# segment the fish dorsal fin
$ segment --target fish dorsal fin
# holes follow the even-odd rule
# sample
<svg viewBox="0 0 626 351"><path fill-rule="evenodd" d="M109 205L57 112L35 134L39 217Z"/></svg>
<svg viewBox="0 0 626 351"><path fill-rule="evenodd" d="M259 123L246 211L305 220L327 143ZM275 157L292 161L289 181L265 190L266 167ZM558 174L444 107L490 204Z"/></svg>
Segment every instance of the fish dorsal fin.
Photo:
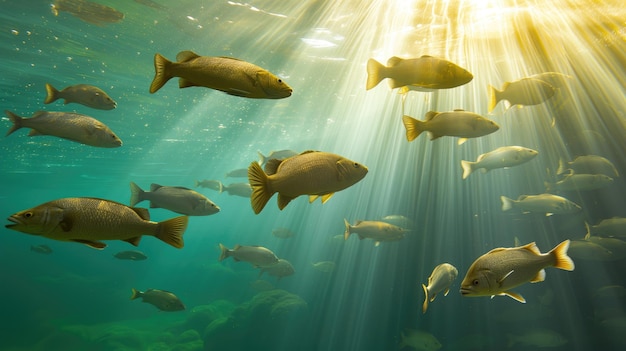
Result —
<svg viewBox="0 0 626 351"><path fill-rule="evenodd" d="M320 151L314 150L308 150L304 151L298 155L302 155L310 153L318 152Z"/></svg>
<svg viewBox="0 0 626 351"><path fill-rule="evenodd" d="M271 159L267 161L265 167L264 165L264 170L267 175L269 176L277 173L277 171L280 165L283 161L284 160L273 159Z"/></svg>
<svg viewBox="0 0 626 351"><path fill-rule="evenodd" d="M483 154L479 155L479 156L476 161L477 163L484 159L486 154Z"/></svg>
<svg viewBox="0 0 626 351"><path fill-rule="evenodd" d="M509 86L512 83L508 82L504 82L502 86L502 87L501 91L505 91Z"/></svg>
<svg viewBox="0 0 626 351"><path fill-rule="evenodd" d="M431 120L439 114L439 112L435 111L430 111L425 114L426 121L430 121Z"/></svg>
<svg viewBox="0 0 626 351"><path fill-rule="evenodd" d="M186 50L187 51L182 51L177 54L176 59L178 63L190 61L199 57L201 57L200 56L192 51Z"/></svg>
<svg viewBox="0 0 626 351"><path fill-rule="evenodd" d="M429 55L425 55L427 54L423 55L419 58L431 58L434 56Z"/></svg>
<svg viewBox="0 0 626 351"><path fill-rule="evenodd" d="M176 187L171 187L173 188L181 190L187 190L192 191L192 189L181 186L174 186Z"/></svg>
<svg viewBox="0 0 626 351"><path fill-rule="evenodd" d="M284 209L294 198L295 197L291 197L283 195L279 193L278 198L278 206L280 210Z"/></svg>
<svg viewBox="0 0 626 351"><path fill-rule="evenodd" d="M141 236L136 236L138 237L135 237L123 240L124 241L129 243L136 247L138 246L141 239Z"/></svg>
<svg viewBox="0 0 626 351"><path fill-rule="evenodd" d="M355 227L362 223L364 221L362 220L357 220L353 226L354 227Z"/></svg>
<svg viewBox="0 0 626 351"><path fill-rule="evenodd" d="M322 196L322 204L326 203L334 194L335 193L328 193L330 194L326 194Z"/></svg>
<svg viewBox="0 0 626 351"><path fill-rule="evenodd" d="M503 284L503 283L506 279L507 278L514 273L514 270L513 270L509 271L509 272L496 282L501 285Z"/></svg>
<svg viewBox="0 0 626 351"><path fill-rule="evenodd" d="M391 67L395 66L405 60L396 56L392 56L394 57L389 58L387 62L387 66L390 67Z"/></svg>
<svg viewBox="0 0 626 351"><path fill-rule="evenodd" d="M546 274L545 269L541 269L537 274L537 275L530 280L531 283L535 283L544 281L546 276Z"/></svg>
<svg viewBox="0 0 626 351"><path fill-rule="evenodd" d="M523 249L530 251L535 254L537 255L541 255L541 253L535 242L532 242L528 244L521 247Z"/></svg>
<svg viewBox="0 0 626 351"><path fill-rule="evenodd" d="M98 241L93 241L81 239L73 239L70 241L72 241L84 244L90 247L100 250L104 249L107 245L105 243Z"/></svg>
<svg viewBox="0 0 626 351"><path fill-rule="evenodd" d="M489 254L497 252L506 250L506 248L495 248L491 250L486 254Z"/></svg>
<svg viewBox="0 0 626 351"><path fill-rule="evenodd" d="M155 183L152 183L150 186L150 191L152 192L156 191L163 186L160 185Z"/></svg>
<svg viewBox="0 0 626 351"><path fill-rule="evenodd" d="M526 301L523 296L517 293L510 291L506 291L501 294L502 295L508 296L522 303L526 303Z"/></svg>
<svg viewBox="0 0 626 351"><path fill-rule="evenodd" d="M150 220L150 215L148 210L144 208L140 208L130 207L138 216L144 220Z"/></svg>
<svg viewBox="0 0 626 351"><path fill-rule="evenodd" d="M521 201L526 199L528 196L529 195L520 195L517 200L517 201Z"/></svg>

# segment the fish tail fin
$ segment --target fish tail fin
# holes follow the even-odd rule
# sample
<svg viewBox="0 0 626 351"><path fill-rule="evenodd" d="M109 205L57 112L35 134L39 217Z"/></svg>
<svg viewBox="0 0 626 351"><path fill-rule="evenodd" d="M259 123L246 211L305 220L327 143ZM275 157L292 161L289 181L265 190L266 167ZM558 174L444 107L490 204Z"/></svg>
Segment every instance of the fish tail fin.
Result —
<svg viewBox="0 0 626 351"><path fill-rule="evenodd" d="M219 246L221 253L218 259L218 261L222 261L228 257L229 257L230 250L227 247L220 243Z"/></svg>
<svg viewBox="0 0 626 351"><path fill-rule="evenodd" d="M9 130L6 135L7 136L11 134L17 130L23 127L22 124L23 118L12 112L5 109L5 113L9 119L10 119L13 124L13 125Z"/></svg>
<svg viewBox="0 0 626 351"><path fill-rule="evenodd" d="M366 66L368 75L367 77L366 90L370 90L376 86L385 78L381 71L385 71L385 66L373 59L369 59Z"/></svg>
<svg viewBox="0 0 626 351"><path fill-rule="evenodd" d="M565 167L566 167L565 162L562 158L559 158L559 160L558 167L556 171L556 175L560 175L566 172L567 171Z"/></svg>
<svg viewBox="0 0 626 351"><path fill-rule="evenodd" d="M478 163L476 162L472 162L464 160L461 161L461 166L463 170L462 180L463 178L463 180L468 178L474 170L474 166Z"/></svg>
<svg viewBox="0 0 626 351"><path fill-rule="evenodd" d="M423 304L422 309L423 314L426 313L428 306L429 299L427 287L423 284L422 285L422 286L425 296Z"/></svg>
<svg viewBox="0 0 626 351"><path fill-rule="evenodd" d="M259 162L258 160L259 165L263 165L267 160L265 155L264 155L259 151L258 150Z"/></svg>
<svg viewBox="0 0 626 351"><path fill-rule="evenodd" d="M133 300L137 298L142 296L143 294L142 292L134 288L131 288L132 295L131 295L130 299Z"/></svg>
<svg viewBox="0 0 626 351"><path fill-rule="evenodd" d="M154 58L155 76L150 86L149 93L154 93L164 86L167 81L173 77L170 73L169 67L171 66L172 62L168 60L160 54L156 53Z"/></svg>
<svg viewBox="0 0 626 351"><path fill-rule="evenodd" d="M413 118L407 115L402 116L402 120L406 130L406 137L409 142L415 139L425 130L425 124L427 123Z"/></svg>
<svg viewBox="0 0 626 351"><path fill-rule="evenodd" d="M500 198L502 203L502 211L507 211L512 209L514 204L514 201L511 199L505 196L501 196Z"/></svg>
<svg viewBox="0 0 626 351"><path fill-rule="evenodd" d="M567 253L570 244L570 240L565 240L548 253L555 257L555 262L554 267L557 268L569 271L573 271L575 267L573 260L567 255Z"/></svg>
<svg viewBox="0 0 626 351"><path fill-rule="evenodd" d="M348 240L349 236L351 235L351 231L350 229L351 227L349 222L344 218L345 229L344 234L344 240Z"/></svg>
<svg viewBox="0 0 626 351"><path fill-rule="evenodd" d="M138 203L144 200L144 196L145 191L142 190L136 183L132 182L130 182L131 197L130 200L130 207L133 207Z"/></svg>
<svg viewBox="0 0 626 351"><path fill-rule="evenodd" d="M260 213L274 193L269 186L268 177L257 162L252 162L248 169L248 176L250 185L252 188L251 204L255 214Z"/></svg>
<svg viewBox="0 0 626 351"><path fill-rule="evenodd" d="M488 85L489 104L488 105L488 113L491 113L497 104L499 100L499 93L501 92L491 85Z"/></svg>
<svg viewBox="0 0 626 351"><path fill-rule="evenodd" d="M53 102L60 98L59 94L60 92L50 84L46 83L45 87L46 89L47 95L44 101L44 104L48 104Z"/></svg>
<svg viewBox="0 0 626 351"><path fill-rule="evenodd" d="M180 216L158 223L158 228L155 236L159 239L172 246L181 249L184 245L183 239L182 237L187 227L188 221L188 216Z"/></svg>

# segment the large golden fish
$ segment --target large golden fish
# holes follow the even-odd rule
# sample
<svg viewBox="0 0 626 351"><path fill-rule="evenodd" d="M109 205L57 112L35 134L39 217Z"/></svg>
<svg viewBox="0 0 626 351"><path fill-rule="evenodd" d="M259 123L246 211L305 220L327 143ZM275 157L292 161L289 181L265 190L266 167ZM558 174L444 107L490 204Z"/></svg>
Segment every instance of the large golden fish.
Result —
<svg viewBox="0 0 626 351"><path fill-rule="evenodd" d="M148 210L141 208L134 208L112 201L96 198L79 197L81 198L64 198L51 201L26 210L15 213L7 219L14 224L7 224L6 228L29 234L41 236L60 241L72 241L82 243L94 248L102 249L108 246L99 240L123 240L137 247L143 235L151 235L177 248L183 248L183 241L182 236L187 226L188 217L182 216L161 222L150 221Z"/></svg>
<svg viewBox="0 0 626 351"><path fill-rule="evenodd" d="M274 193L278 193L278 206L281 211L290 201L301 195L310 195L309 202L312 202L321 195L323 204L336 192L350 187L365 177L368 171L367 167L336 154L316 151L306 151L298 155L282 160L273 159L268 161L265 167L265 173L257 162L252 162L248 169L249 182L252 188L251 205L256 214L260 213Z"/></svg>
<svg viewBox="0 0 626 351"><path fill-rule="evenodd" d="M198 86L219 90L231 95L249 98L277 99L289 97L293 89L281 79L268 71L251 63L236 58L200 56L190 51L182 51L176 56L177 62L171 62L161 55L157 53L154 58L155 76L150 87L150 93L156 93L170 78L179 77L179 88Z"/></svg>

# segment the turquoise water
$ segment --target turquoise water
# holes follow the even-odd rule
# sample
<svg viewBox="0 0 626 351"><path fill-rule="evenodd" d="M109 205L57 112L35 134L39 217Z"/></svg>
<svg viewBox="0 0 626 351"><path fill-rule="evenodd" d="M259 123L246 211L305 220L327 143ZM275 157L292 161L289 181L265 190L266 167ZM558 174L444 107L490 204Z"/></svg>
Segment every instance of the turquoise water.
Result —
<svg viewBox="0 0 626 351"><path fill-rule="evenodd" d="M25 129L1 139L0 212L5 216L62 197L97 197L129 204L131 180L146 190L152 183L193 188L213 200L222 210L216 215L190 218L180 251L153 238L144 238L138 248L149 257L144 261L125 261L112 257L119 251L136 249L127 243L111 241L101 252L77 243L55 241L3 229L0 248L1 350L399 350L403 330L420 330L433 334L445 350L502 350L523 335L541 345L514 342L510 349L528 350L547 345L554 350L620 350L625 347L624 274L626 253L618 243L612 243L610 259L573 257L577 268L572 272L548 268L545 281L516 288L528 301L524 305L505 296L468 298L459 293L461 281L473 261L490 249L535 241L543 253L565 240L583 240L586 222L592 225L611 217L624 217L624 110L624 16L619 2L555 1L550 3L469 1L260 1L252 3L221 1L156 1L165 8L150 7L140 1L100 1L125 14L122 21L97 26L62 11L55 17L48 1L2 1L0 101L5 109L26 117L40 110L84 113L105 123L125 142L119 149L96 148L52 137L27 137ZM228 183L245 182L245 178L226 178L225 173L247 166L262 154L281 149L326 151L339 154L369 167L368 176L323 204L298 198L280 212L274 196L260 214L254 215L248 199L194 186L196 180L213 179ZM284 79L294 90L292 97L278 100L246 99L203 88L179 89L175 78L154 94L147 92L154 75L153 59L156 52L172 60L184 49L208 56L231 56L259 65ZM570 161L581 155L600 155L613 162L620 175L602 189L558 192L584 208L579 214L549 216L501 210L500 198L545 192L544 182L553 179L559 160ZM474 80L460 87L434 92L409 92L405 101L384 82L366 92L366 62L370 57L385 63L390 56L417 57L425 54L445 58L473 72ZM499 123L500 131L459 145L451 136L432 141L425 135L407 143L401 117L403 113L422 120L427 111L449 111L458 108L476 112ZM502 102L489 114L487 88L542 72L559 72L572 77L554 98L541 104L505 110ZM220 245L263 245L293 264L296 274L278 280L231 258L218 263ZM404 239L375 246L371 240L335 238L345 231L344 221L377 220L389 215L402 215L414 223ZM461 178L460 160L474 160L481 154L506 145L521 145L540 151L536 158L522 165ZM118 102L118 108L108 111L58 101L44 106L45 82L60 89L73 84L96 84ZM423 288L435 266L447 261L460 271L447 296L439 296L422 315ZM185 302L185 312L160 312L155 306L130 299L132 288L169 290ZM160 221L177 216L166 209L150 209L152 220ZM314 270L312 262L334 261L334 272ZM288 228L296 234L284 240L271 235L274 228ZM46 255L29 250L32 245L48 245L54 252ZM557 335L564 345L540 335ZM258 278L275 289L259 288ZM8 130L12 123L4 117L1 124Z"/></svg>

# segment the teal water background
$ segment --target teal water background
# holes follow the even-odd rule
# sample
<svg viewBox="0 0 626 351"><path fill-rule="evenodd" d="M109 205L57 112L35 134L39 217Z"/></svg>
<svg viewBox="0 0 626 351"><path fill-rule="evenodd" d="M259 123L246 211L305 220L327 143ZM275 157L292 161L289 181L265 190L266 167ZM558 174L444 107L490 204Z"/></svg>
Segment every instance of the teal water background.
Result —
<svg viewBox="0 0 626 351"><path fill-rule="evenodd" d="M273 197L260 215L254 215L248 199L196 188L220 206L220 214L190 218L183 249L177 250L151 237L144 238L138 248L150 257L140 262L116 260L113 253L134 248L125 242L110 242L102 252L76 243L58 242L3 229L0 238L0 269L1 350L398 350L403 329L420 329L436 335L444 350L506 349L507 334L520 335L531 328L555 330L569 341L555 350L623 349L624 296L610 299L610 320L599 315L603 303L595 294L602 286L624 285L625 257L610 262L577 260L574 273L548 268L546 281L518 288L528 301L524 306L507 297L466 298L459 295L459 284L472 261L494 247L512 247L516 236L524 244L535 240L543 253L565 239L581 239L585 234L584 221L594 224L614 216L626 217L623 178L616 178L608 189L564 194L585 208L578 217L502 213L500 196L543 193L548 168L555 171L559 158L570 160L577 155L598 154L612 160L621 175L626 174L624 130L624 24L610 3L591 16L571 2L565 12L535 4L540 16L510 15L510 22L526 30L521 36L505 32L482 37L466 29L467 39L455 34L456 26L470 26L472 4L458 1L455 18L448 13L448 35L438 34L438 19L447 17L433 1L405 2L413 7L401 16L395 2L307 1L260 1L254 4L222 1L161 1L165 11L130 1L101 1L125 13L123 21L96 27L64 12L54 17L48 1L0 1L1 107L27 117L39 110L81 112L105 122L125 143L120 149L100 149L50 137L27 137L24 129L0 140L0 213L3 217L57 198L87 196L129 203L131 181L148 190L150 183L193 188L195 180L217 179L227 184L246 180L225 177L226 172L246 166L274 149L319 150L337 153L368 166L366 179L337 194L324 205L298 198L280 212ZM469 85L437 93L409 93L403 112L421 119L427 111L465 108L489 117L502 126L498 133L457 146L454 137L431 141L425 135L408 144L400 117L403 111L400 96L383 84L365 92L365 62L372 56L384 61L392 55L415 57L425 54L445 57L471 70L475 77ZM175 78L154 95L147 92L154 74L153 57L157 52L172 60L181 49L208 56L231 56L252 62L282 77L294 90L293 96L279 100L248 100L201 88L178 89ZM292 263L297 273L278 281L273 277L261 277L278 288L300 297L307 305L286 303L279 318L267 311L252 313L247 309L259 291L251 287L259 272L245 262L219 261L219 245L264 245ZM544 71L561 71L575 78L561 104L497 110L487 116L487 87ZM370 240L336 240L344 231L343 221L376 220L388 215L405 215L416 224L404 240L374 246ZM461 179L460 159L470 160L499 146L517 144L540 150L539 157L525 165ZM105 90L119 104L115 110L104 111L59 101L44 106L45 82L59 88L76 84L93 84ZM439 296L422 315L422 288L433 268L444 261L454 264L460 272L447 297ZM166 313L130 298L131 288L170 290L188 306L185 312ZM212 334L206 330L213 318L195 321L210 305L229 321L231 333ZM310 263L333 260L337 267L333 273L316 272ZM557 26L561 14L580 16L579 27ZM280 226L296 232L293 238L277 239L270 232ZM30 245L47 244L55 252L45 256L30 251ZM150 209L153 221L176 216L165 209ZM408 16L414 37L393 26ZM525 57L495 44L503 42L516 46ZM582 48L570 40L570 35L592 45ZM405 36L404 45L389 43L399 36ZM8 130L11 122L3 117L1 124ZM517 344L512 349L534 349ZM539 21L551 17L556 24Z"/></svg>

